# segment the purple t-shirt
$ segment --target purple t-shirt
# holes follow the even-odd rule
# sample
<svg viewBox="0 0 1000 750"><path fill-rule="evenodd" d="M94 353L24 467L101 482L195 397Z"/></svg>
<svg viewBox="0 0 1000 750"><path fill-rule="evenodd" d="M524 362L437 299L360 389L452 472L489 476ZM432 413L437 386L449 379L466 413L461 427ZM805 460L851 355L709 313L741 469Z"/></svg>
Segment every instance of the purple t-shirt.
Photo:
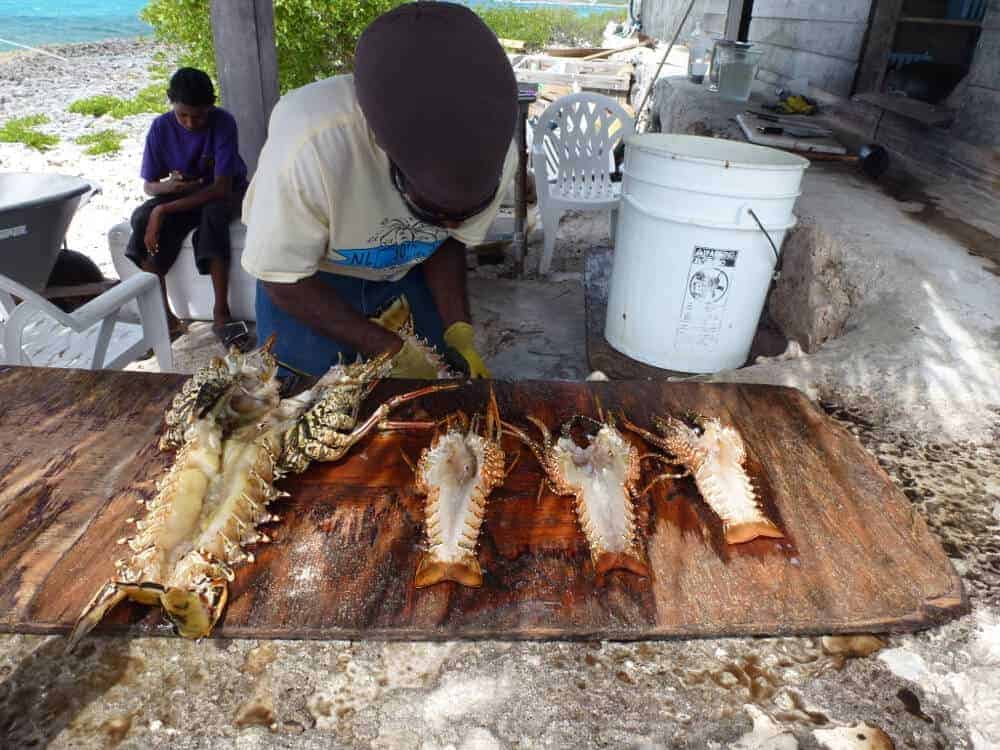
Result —
<svg viewBox="0 0 1000 750"><path fill-rule="evenodd" d="M220 176L232 177L234 190L241 190L247 186L247 169L238 151L238 138L236 121L231 114L216 106L210 111L206 127L198 131L189 131L180 124L172 111L159 116L153 122L147 135L141 171L143 180L150 182L166 178L173 171L181 172L186 178L210 182Z"/></svg>

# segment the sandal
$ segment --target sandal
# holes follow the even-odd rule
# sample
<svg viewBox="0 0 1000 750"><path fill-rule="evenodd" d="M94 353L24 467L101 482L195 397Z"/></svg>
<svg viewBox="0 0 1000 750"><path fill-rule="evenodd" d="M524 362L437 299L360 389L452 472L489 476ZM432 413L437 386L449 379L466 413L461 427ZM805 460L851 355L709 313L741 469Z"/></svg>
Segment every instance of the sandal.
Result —
<svg viewBox="0 0 1000 750"><path fill-rule="evenodd" d="M241 352L248 352L253 346L253 340L246 322L242 321L231 321L220 326L213 326L213 332L224 348L228 351L234 347Z"/></svg>

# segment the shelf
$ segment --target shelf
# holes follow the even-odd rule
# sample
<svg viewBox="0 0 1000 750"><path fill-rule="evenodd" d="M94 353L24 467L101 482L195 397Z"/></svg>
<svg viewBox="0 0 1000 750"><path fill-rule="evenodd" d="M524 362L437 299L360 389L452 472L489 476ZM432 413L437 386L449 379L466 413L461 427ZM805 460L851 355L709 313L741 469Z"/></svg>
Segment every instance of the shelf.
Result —
<svg viewBox="0 0 1000 750"><path fill-rule="evenodd" d="M900 18L900 23L919 24L931 24L935 25L976 28L981 28L981 22L979 21L926 17L913 17L905 16Z"/></svg>
<svg viewBox="0 0 1000 750"><path fill-rule="evenodd" d="M951 124L955 116L955 112L949 109L910 98L902 96L888 94L869 93L856 95L855 100L867 103L910 119L915 120L929 126L945 126Z"/></svg>

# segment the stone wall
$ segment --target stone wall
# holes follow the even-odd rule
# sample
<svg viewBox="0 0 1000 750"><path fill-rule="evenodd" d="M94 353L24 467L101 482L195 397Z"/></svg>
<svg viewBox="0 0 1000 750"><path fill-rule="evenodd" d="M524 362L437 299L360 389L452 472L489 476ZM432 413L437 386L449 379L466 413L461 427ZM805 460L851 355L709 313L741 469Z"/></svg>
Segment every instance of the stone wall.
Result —
<svg viewBox="0 0 1000 750"><path fill-rule="evenodd" d="M809 0L754 0L749 39L764 53L759 76L762 80L779 81L807 77L812 85L839 96L851 95L855 76L862 53L872 0L840 0L820 3Z"/></svg>
<svg viewBox="0 0 1000 750"><path fill-rule="evenodd" d="M669 42L686 10L690 0L643 0L641 14L643 32L664 41ZM679 43L683 43L694 30L699 19L704 31L722 36L724 32L725 22L728 5L727 0L696 0L695 4L682 32Z"/></svg>
<svg viewBox="0 0 1000 750"><path fill-rule="evenodd" d="M996 147L1000 146L1000 0L991 0L983 25L975 56L968 76L956 120L952 128L953 135L962 140L976 145Z"/></svg>
<svg viewBox="0 0 1000 750"><path fill-rule="evenodd" d="M749 38L764 54L757 80L771 87L795 78L808 78L810 95L819 100L835 124L847 129L859 143L874 141L888 148L896 161L928 182L959 177L976 184L986 200L995 200L1000 179L1000 0L990 0L969 74L945 104L956 111L955 121L948 127L931 127L874 106L852 100L858 80L871 77L858 74L878 63L871 59L864 61L866 37L872 16L886 0L836 0L822 3L811 0L754 0ZM668 40L686 7L685 0L644 0L641 16L647 33ZM698 0L692 15L703 19L703 28L724 29L727 3L723 0ZM694 27L692 19L688 21L685 33Z"/></svg>

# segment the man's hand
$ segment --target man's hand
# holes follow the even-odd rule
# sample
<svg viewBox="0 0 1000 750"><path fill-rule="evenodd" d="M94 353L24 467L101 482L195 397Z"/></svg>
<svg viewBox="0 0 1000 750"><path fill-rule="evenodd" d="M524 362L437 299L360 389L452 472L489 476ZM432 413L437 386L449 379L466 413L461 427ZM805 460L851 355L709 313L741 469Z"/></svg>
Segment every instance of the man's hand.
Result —
<svg viewBox="0 0 1000 750"><path fill-rule="evenodd" d="M466 322L458 322L451 325L444 333L444 339L446 344L459 353L468 364L470 377L475 379L493 377L475 348L474 339L474 332L472 326Z"/></svg>
<svg viewBox="0 0 1000 750"><path fill-rule="evenodd" d="M151 212L148 220L144 237L144 243L146 248L151 255L155 255L158 251L159 247L159 235L162 227L163 215L158 205Z"/></svg>

